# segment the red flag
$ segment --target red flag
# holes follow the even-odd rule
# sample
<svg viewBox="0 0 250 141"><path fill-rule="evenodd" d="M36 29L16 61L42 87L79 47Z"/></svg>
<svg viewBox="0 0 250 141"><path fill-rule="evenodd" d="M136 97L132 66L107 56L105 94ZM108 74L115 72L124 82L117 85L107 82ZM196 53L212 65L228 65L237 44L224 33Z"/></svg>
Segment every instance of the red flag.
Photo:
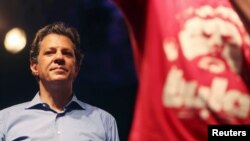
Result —
<svg viewBox="0 0 250 141"><path fill-rule="evenodd" d="M131 141L163 141L168 140L173 141L186 140L190 141L195 140L207 140L207 124L250 124L250 119L249 108L250 102L249 91L248 87L249 71L245 66L250 64L249 62L250 54L249 50L250 44L248 35L240 19L232 7L228 0L132 0L115 0L123 12L128 24L134 51L135 60L139 79L139 85L134 117L129 139Z"/></svg>

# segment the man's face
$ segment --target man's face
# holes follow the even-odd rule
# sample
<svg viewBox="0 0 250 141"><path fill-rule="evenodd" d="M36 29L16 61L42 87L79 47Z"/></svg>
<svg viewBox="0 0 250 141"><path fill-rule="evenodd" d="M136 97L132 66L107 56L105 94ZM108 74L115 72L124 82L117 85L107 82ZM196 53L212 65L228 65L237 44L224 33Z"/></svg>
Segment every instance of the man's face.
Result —
<svg viewBox="0 0 250 141"><path fill-rule="evenodd" d="M73 43L72 43L70 39L65 36L56 34L50 34L46 36L45 36L40 45L40 49L37 60L38 60L37 63L32 63L30 66L31 69L33 74L37 75L39 77L40 81L46 82L59 81L66 81L72 83L76 76L79 70L79 69L76 64L76 60Z"/></svg>

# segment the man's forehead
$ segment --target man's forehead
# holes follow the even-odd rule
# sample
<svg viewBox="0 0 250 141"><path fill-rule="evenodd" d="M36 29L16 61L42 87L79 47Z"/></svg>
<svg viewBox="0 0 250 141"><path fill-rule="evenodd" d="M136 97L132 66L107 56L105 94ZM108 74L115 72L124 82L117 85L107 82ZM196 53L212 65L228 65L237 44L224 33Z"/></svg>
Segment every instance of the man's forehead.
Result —
<svg viewBox="0 0 250 141"><path fill-rule="evenodd" d="M40 45L41 47L52 48L50 47L57 48L73 48L73 44L71 40L66 36L57 34L50 34L46 36L45 36L43 40L41 41Z"/></svg>

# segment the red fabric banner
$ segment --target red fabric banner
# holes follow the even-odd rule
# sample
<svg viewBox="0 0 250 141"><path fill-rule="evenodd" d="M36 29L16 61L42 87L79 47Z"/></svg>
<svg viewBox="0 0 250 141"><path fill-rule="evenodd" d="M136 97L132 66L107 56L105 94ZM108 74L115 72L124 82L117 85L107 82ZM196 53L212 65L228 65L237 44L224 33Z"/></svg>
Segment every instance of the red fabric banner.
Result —
<svg viewBox="0 0 250 141"><path fill-rule="evenodd" d="M186 140L190 141L201 140L207 140L207 125L212 124L250 124L250 116L249 111L250 105L249 88L248 90L249 82L250 46L249 37L240 19L228 0L121 0L116 0L116 2L123 12L127 22L131 37L139 81L139 86L134 118L129 139L131 141L173 141Z"/></svg>

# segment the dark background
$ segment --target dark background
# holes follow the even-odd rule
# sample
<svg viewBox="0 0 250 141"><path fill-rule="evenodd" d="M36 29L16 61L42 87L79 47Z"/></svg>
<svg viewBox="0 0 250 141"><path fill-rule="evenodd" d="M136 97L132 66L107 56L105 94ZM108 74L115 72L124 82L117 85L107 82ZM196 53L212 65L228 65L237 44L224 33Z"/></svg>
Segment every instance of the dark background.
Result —
<svg viewBox="0 0 250 141"><path fill-rule="evenodd" d="M130 130L134 107L137 85L137 80L134 68L131 46L126 25L123 16L114 4L107 0L0 0L0 109L26 101L30 101L38 90L37 82L31 74L29 67L29 60L28 56L30 44L37 30L47 24L57 21L62 21L69 25L73 26L78 29L81 36L81 45L85 58L79 75L75 83L75 92L78 98L88 103L99 107L109 112L116 118L121 141L126 141ZM19 27L25 30L28 38L26 48L17 54L13 54L6 51L3 45L4 37L7 31L14 27Z"/></svg>

